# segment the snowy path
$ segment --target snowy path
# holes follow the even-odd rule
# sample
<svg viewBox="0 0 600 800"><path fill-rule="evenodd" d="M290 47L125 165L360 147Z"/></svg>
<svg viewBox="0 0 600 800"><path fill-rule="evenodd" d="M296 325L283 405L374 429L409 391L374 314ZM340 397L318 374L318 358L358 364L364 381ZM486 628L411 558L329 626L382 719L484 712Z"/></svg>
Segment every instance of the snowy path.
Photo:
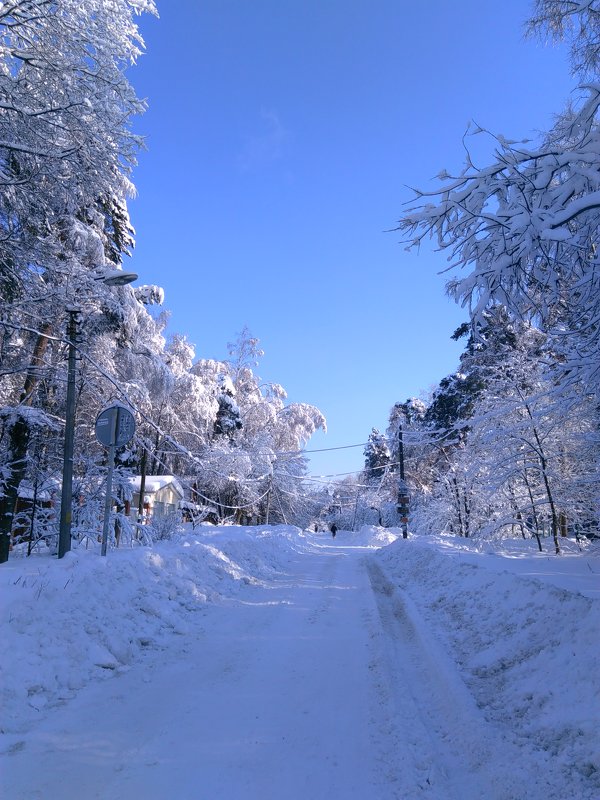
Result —
<svg viewBox="0 0 600 800"><path fill-rule="evenodd" d="M509 785L498 786L498 753L494 776L485 774L486 747L508 744L497 742L445 654L428 637L407 601L402 600L363 549L334 544L296 555L286 575L270 585L249 586L242 596L221 606L204 606L193 617L188 635L176 637L168 651L150 651L127 672L83 689L71 702L49 715L5 761L3 784L10 800L130 800L141 797L145 800L332 800L451 800L506 799L527 796Z"/></svg>

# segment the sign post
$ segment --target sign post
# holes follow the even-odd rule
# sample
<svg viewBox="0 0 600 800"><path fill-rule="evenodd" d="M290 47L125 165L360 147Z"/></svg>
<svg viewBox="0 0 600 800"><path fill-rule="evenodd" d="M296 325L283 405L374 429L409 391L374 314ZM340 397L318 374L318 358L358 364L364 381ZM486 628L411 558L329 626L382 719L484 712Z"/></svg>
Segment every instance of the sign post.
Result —
<svg viewBox="0 0 600 800"><path fill-rule="evenodd" d="M106 557L109 525L112 502L112 481L115 458L115 448L120 447L128 443L135 433L135 421L131 412L123 406L115 405L104 410L97 418L95 426L96 437L99 442L108 448L108 465L101 550L101 555Z"/></svg>

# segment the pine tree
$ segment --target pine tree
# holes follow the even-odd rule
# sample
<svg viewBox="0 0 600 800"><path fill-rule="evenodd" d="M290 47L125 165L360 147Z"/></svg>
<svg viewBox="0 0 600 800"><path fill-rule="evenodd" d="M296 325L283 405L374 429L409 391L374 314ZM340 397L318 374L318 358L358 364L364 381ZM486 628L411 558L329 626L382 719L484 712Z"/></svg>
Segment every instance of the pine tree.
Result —
<svg viewBox="0 0 600 800"><path fill-rule="evenodd" d="M369 435L367 443L364 450L365 460L365 479L370 482L374 482L382 478L391 461L390 451L385 436L374 427Z"/></svg>

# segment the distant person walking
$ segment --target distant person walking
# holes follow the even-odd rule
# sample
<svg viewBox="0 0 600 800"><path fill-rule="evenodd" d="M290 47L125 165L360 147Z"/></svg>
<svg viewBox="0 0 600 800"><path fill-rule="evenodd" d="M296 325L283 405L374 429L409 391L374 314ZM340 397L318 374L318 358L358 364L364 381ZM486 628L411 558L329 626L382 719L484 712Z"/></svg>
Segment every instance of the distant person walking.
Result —
<svg viewBox="0 0 600 800"><path fill-rule="evenodd" d="M337 526L334 522L331 526L331 529L332 537L335 538L337 531Z"/></svg>

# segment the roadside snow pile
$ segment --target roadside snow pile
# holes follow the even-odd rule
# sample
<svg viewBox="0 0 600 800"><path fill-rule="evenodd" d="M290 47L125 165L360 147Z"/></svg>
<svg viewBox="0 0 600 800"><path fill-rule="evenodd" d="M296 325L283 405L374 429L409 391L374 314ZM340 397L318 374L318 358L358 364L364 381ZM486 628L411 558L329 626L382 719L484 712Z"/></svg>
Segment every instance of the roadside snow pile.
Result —
<svg viewBox="0 0 600 800"><path fill-rule="evenodd" d="M598 723L600 708L600 673L596 665L600 636L600 550L586 543L582 552L576 543L560 540L565 552L560 556L538 553L535 541L514 540L506 544L502 553L481 553L474 543L450 536L409 536L374 556L392 582L411 598L455 662L483 713L521 746L540 748L559 764L575 798L597 797L600 790L600 741Z"/></svg>
<svg viewBox="0 0 600 800"><path fill-rule="evenodd" d="M243 528L202 528L179 537L176 541L157 543L153 549L118 550L101 559L95 551L73 550L60 560L44 556L11 559L0 568L0 600L3 610L0 633L3 644L0 704L4 711L2 728L5 732L25 730L44 708L59 704L87 683L125 669L147 648L167 648L172 635L198 634L207 604L224 601L284 570L296 553L309 545L299 529L284 526Z"/></svg>

